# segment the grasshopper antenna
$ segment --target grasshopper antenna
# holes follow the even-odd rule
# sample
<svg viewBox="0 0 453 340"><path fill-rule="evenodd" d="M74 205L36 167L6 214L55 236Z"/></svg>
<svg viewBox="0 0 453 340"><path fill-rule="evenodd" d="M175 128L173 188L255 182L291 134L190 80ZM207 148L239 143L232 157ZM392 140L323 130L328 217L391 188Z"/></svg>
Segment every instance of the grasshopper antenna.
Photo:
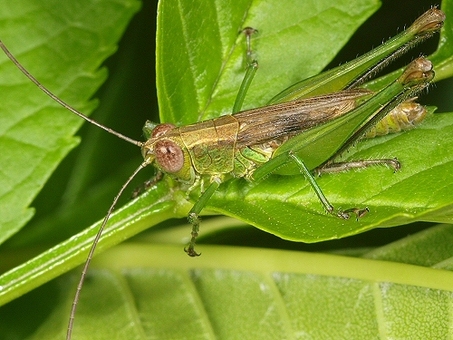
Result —
<svg viewBox="0 0 453 340"><path fill-rule="evenodd" d="M84 265L78 282L76 292L73 299L68 325L67 331L66 340L70 340L72 338L72 334L76 311L84 281L89 267L95 251L97 245L100 239L106 225L116 205L118 200L122 195L125 189L140 171L151 163L147 160L146 160L140 164L140 165L127 180L122 186L118 193L115 197L105 217L104 218L100 227L96 234Z"/></svg>
<svg viewBox="0 0 453 340"><path fill-rule="evenodd" d="M39 88L46 94L56 102L65 108L78 116L88 122L128 142L137 146L142 147L143 143L130 138L116 131L104 126L96 121L88 117L65 102L60 99L43 85L32 75L25 69L22 65L12 54L0 39L0 46L1 48L7 56L21 72Z"/></svg>
<svg viewBox="0 0 453 340"><path fill-rule="evenodd" d="M144 168L151 163L150 159L146 158L127 180L123 185L114 199L106 215L103 220L101 225L95 236L84 265L81 274L74 297L71 308L66 337L67 340L71 340L76 310L80 297L81 292L86 275L97 245L101 237L107 223L119 199L126 188L139 172ZM0 39L0 47L8 57L20 71L40 89L51 98L60 105L81 118L90 123L128 142L137 146L142 147L144 143L130 138L116 131L104 126L96 121L88 117L59 98L38 81L34 76L30 74L12 54Z"/></svg>

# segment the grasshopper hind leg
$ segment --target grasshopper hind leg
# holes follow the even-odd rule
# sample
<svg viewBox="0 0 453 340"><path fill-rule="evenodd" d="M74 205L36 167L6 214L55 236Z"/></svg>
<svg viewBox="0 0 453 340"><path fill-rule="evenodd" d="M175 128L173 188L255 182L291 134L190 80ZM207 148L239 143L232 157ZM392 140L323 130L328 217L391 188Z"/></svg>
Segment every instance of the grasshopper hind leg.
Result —
<svg viewBox="0 0 453 340"><path fill-rule="evenodd" d="M370 211L367 207L363 208L352 208L343 210L337 209L329 202L318 185L314 176L319 176L323 174L336 173L350 170L367 168L373 166L380 166L384 165L393 168L394 172L398 171L401 167L400 163L396 158L390 159L381 159L361 160L345 162L329 162L311 171L306 166L297 156L290 152L289 155L295 162L298 165L301 172L307 179L314 190L325 209L328 213L343 219L348 219L353 215L355 215L357 220Z"/></svg>
<svg viewBox="0 0 453 340"><path fill-rule="evenodd" d="M323 174L333 173L337 173L346 171L354 169L362 169L375 166L387 166L391 168L396 172L396 171L400 170L401 166L400 162L395 158L390 159L379 159L361 160L342 162L331 162L319 167L314 170L315 175L319 176Z"/></svg>
<svg viewBox="0 0 453 340"><path fill-rule="evenodd" d="M289 151L289 155L298 166L301 172L309 182L325 209L328 213L342 219L350 219L351 215L355 215L357 220L362 217L370 210L367 207L363 208L359 208L355 207L343 210L335 208L327 199L315 179L311 171L307 167L304 162L293 153Z"/></svg>
<svg viewBox="0 0 453 340"><path fill-rule="evenodd" d="M393 168L394 172L398 171L401 167L400 162L395 158L391 159L378 159L362 160L343 162L331 162L317 168L312 172L317 176L321 176L322 174L335 173L342 172L354 169L362 169L374 166L387 166ZM361 209L353 208L342 211L344 213L348 215L352 214L356 215L357 219L365 215L369 210L368 208Z"/></svg>

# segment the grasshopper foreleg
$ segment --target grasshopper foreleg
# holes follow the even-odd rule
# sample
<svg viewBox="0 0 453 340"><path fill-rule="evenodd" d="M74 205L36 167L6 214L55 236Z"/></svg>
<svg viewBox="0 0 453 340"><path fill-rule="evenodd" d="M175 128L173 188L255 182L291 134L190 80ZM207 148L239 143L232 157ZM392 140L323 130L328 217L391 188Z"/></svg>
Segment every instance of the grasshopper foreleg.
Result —
<svg viewBox="0 0 453 340"><path fill-rule="evenodd" d="M187 254L192 257L201 255L195 251L195 247L196 239L198 235L199 231L200 221L199 215L202 210L205 206L208 201L214 193L218 188L221 182L220 177L213 177L210 184L202 194L190 211L188 215L188 222L192 225L191 238L189 245L184 249Z"/></svg>
<svg viewBox="0 0 453 340"><path fill-rule="evenodd" d="M154 176L148 180L143 183L142 185L134 190L131 196L132 200L138 197L160 181L163 177L163 172L159 170L158 170Z"/></svg>
<svg viewBox="0 0 453 340"><path fill-rule="evenodd" d="M314 190L320 201L328 213L343 219L349 219L352 214L356 215L357 219L365 215L369 210L367 207L363 208L352 208L344 210L336 209L327 199L315 179L311 171L306 167L305 163L292 152L290 150L289 155L299 167L300 172L302 173L309 182L311 186Z"/></svg>
<svg viewBox="0 0 453 340"><path fill-rule="evenodd" d="M215 176L211 178L211 182L208 187L204 190L202 194L190 211L188 215L188 222L192 225L191 238L188 246L184 249L187 254L192 257L201 255L195 251L195 243L199 232L200 220L199 215L207 202L217 189L221 183L221 179ZM254 56L251 46L251 36L259 31L250 27L246 27L240 32L245 34L246 38L246 55L247 69L238 92L232 111L233 114L241 111L242 106L246 95L258 68L258 62Z"/></svg>

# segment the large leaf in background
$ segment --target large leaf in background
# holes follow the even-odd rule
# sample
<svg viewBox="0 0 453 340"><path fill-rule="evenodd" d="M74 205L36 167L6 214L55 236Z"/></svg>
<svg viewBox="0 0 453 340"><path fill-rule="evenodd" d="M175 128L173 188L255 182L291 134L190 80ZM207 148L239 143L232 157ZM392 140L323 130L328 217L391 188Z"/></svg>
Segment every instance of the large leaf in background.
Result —
<svg viewBox="0 0 453 340"><path fill-rule="evenodd" d="M95 2L89 1L63 6L57 1L2 1L1 6L2 19L0 23L1 38L14 52L26 67L35 63L39 64L39 68L33 68L34 75L48 86L59 96L81 110L89 112L94 108L94 102L89 103L89 99L106 78L106 72L97 68L115 49L116 43L128 21L138 4L134 1L125 1L112 7L112 2ZM70 138L83 122L67 113L39 91L35 91L36 87L19 73L2 53L1 58L1 130L0 154L2 167L0 202L0 243L15 233L33 216L33 209L26 209L62 158L77 144L77 139ZM111 19L104 21L95 19L108 13ZM67 11L77 14L70 18L61 15ZM61 43L70 40L72 45ZM78 53L84 49L87 53Z"/></svg>
<svg viewBox="0 0 453 340"><path fill-rule="evenodd" d="M76 321L75 335L77 339L144 339L149 338L170 339L274 339L278 338L353 339L389 338L404 339L448 339L451 327L450 308L453 298L452 249L453 233L451 225L441 225L400 241L363 253L363 258L357 258L325 254L237 247L203 246L206 253L195 261L180 254L180 246L137 243L120 245L101 255L94 261L90 277L85 286ZM39 290L41 295L58 294L55 298L59 303L49 312L45 321L31 339L61 339L67 311L71 301L77 275L60 278Z"/></svg>
<svg viewBox="0 0 453 340"><path fill-rule="evenodd" d="M133 243L125 252L106 254L97 265L104 268L107 264L130 268L123 277L116 269L113 275L119 279L111 281L112 274L104 271L93 273L84 292L85 299L80 306L76 321L78 338L139 338L147 334L159 337L197 337L232 336L254 338L276 335L265 328L259 328L264 315L260 312L277 310L270 324L271 329L280 335L282 330L292 334L311 334L320 339L320 333L329 328L330 334L338 334L339 329L349 338L364 338L373 333L373 329L395 335L407 333L408 326L416 334L425 336L427 321L423 315L437 315L436 328L429 328L431 335L444 334L448 326L448 315L440 313L449 302L450 272L428 271L412 266L399 266L389 263L374 267L371 261L355 262L333 256L331 265L310 256L282 251L270 252L248 249L243 253L234 248L202 248L203 257L195 261L185 258L180 246L160 247L152 245L148 248ZM36 339L62 337L75 284L75 276L57 280L1 309L2 331L9 334L33 334ZM121 224L121 220L136 220L145 213L146 197L139 199L140 205L123 215L119 214L115 227ZM358 314L354 320L362 321L359 327L350 330L351 320L346 318L363 305L364 293L370 290L375 294L365 301L370 302L364 309L371 312ZM388 288L394 286L413 293L406 301L403 294L397 295L395 300L378 299L376 292L382 287L383 294L391 292ZM90 241L79 234L73 241L74 252L80 252L80 243ZM448 241L448 232L436 242L424 246L442 250L440 240ZM238 295L241 309L248 305L242 312L230 308L237 304L231 299ZM298 77L269 94L271 96L300 77ZM61 261L66 261L61 251L53 254ZM153 224L158 215L151 212L148 218ZM35 307L30 316L24 313L31 304ZM300 265L311 261L315 264L305 269ZM154 193L158 198L162 191L149 194L152 202ZM269 279L268 272L274 272L276 279ZM433 277L433 282L424 282L425 277ZM408 274L421 280L407 280ZM248 319L247 335L242 333ZM52 262L41 262L42 269ZM441 257L447 261L450 255L446 253ZM379 328L370 328L370 324L375 326L377 318ZM149 266L159 269L148 271L145 267ZM411 285L426 287L415 290ZM181 268L174 271L159 268ZM388 318L381 318L384 309ZM210 229L206 222L202 228ZM338 275L349 279L336 279ZM395 314L387 314L389 310L394 310ZM187 235L187 225L182 234ZM349 268L356 273L345 272ZM293 283L294 290L287 289ZM392 271L398 273L393 276L389 275ZM24 331L24 322L29 328ZM99 283L106 277L105 284ZM79 261L85 257L82 252ZM187 270L196 267L195 272ZM378 317L372 312L378 310ZM376 305L389 308L380 309ZM418 316L413 311L421 311ZM304 291L309 295L301 296Z"/></svg>

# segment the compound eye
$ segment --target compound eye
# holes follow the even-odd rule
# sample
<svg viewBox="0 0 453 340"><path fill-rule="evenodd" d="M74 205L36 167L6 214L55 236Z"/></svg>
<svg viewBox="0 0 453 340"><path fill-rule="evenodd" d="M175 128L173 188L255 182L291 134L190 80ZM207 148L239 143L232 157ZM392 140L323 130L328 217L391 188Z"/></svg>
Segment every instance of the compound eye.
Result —
<svg viewBox="0 0 453 340"><path fill-rule="evenodd" d="M152 130L151 137L154 138L161 136L165 134L169 131L175 128L176 127L172 124L168 123L164 123L158 125Z"/></svg>
<svg viewBox="0 0 453 340"><path fill-rule="evenodd" d="M174 142L170 140L162 140L155 143L154 150L157 163L162 170L167 173L175 173L179 171L183 167L184 163L184 155L182 150L179 145Z"/></svg>

